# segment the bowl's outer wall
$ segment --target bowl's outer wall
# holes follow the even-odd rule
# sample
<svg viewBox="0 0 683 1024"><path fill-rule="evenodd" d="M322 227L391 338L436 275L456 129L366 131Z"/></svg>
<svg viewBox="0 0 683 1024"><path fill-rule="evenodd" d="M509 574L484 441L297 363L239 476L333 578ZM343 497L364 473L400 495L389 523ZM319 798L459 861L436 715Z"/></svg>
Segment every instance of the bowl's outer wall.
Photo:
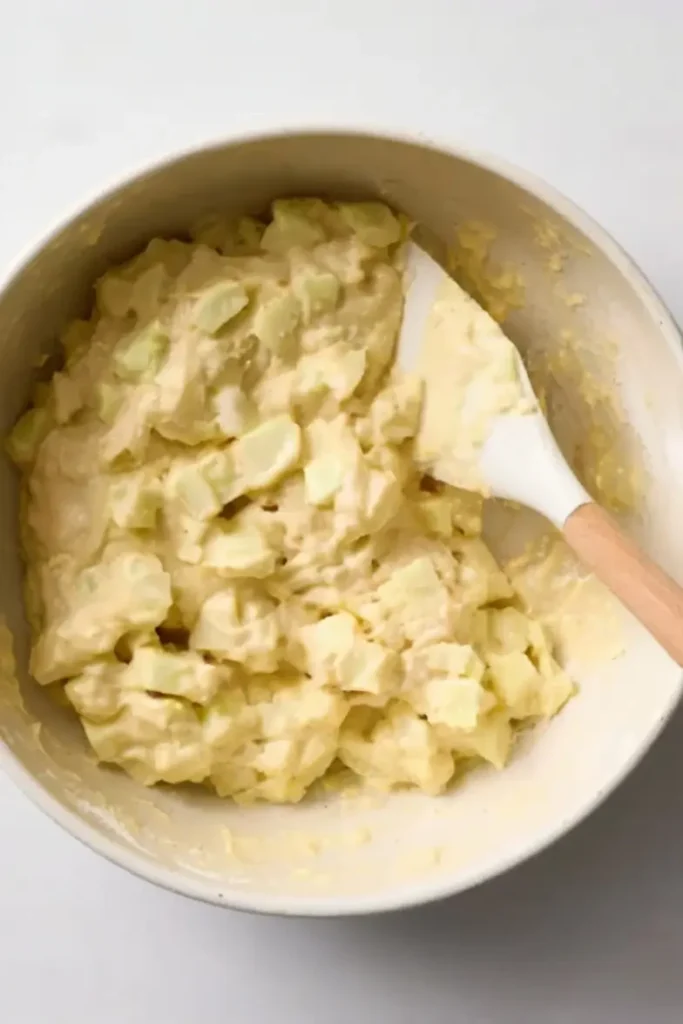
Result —
<svg viewBox="0 0 683 1024"><path fill-rule="evenodd" d="M119 773L98 767L87 753L78 723L26 677L27 634L22 611L15 472L2 464L0 534L4 548L0 609L14 635L22 697L8 680L0 681L1 760L24 789L54 818L101 853L148 878L191 895L255 910L308 914L365 912L416 903L467 888L541 849L587 813L622 778L654 738L679 698L680 671L634 623L627 621L628 651L622 659L582 679L582 694L500 774L483 772L440 801L401 793L377 805L332 799L290 808L241 809L194 790L142 789ZM71 317L87 314L92 284L105 268L136 253L152 236L185 236L189 225L208 212L260 213L275 196L304 194L352 198L380 197L410 215L444 248L452 244L457 224L479 221L497 228L496 256L514 262L524 278L527 299L506 326L521 347L549 348L569 325L590 343L613 338L620 348L617 362L598 369L610 387L620 389L628 419L634 424L650 473L641 527L642 540L676 574L683 574L681 439L683 435L683 371L675 327L642 278L613 243L565 200L518 172L500 173L495 166L398 139L339 133L299 133L231 142L168 161L105 195L43 242L9 279L0 295L0 424L5 431L24 407L43 357L55 353L58 331ZM578 314L554 296L538 225L558 224L571 259L568 282L587 298Z"/></svg>

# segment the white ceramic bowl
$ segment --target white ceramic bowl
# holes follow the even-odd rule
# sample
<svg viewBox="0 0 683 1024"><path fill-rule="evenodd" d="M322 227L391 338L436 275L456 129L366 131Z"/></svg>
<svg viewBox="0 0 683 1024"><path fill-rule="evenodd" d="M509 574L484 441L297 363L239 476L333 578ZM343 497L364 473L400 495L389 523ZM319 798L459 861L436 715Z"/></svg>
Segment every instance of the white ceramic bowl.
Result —
<svg viewBox="0 0 683 1024"><path fill-rule="evenodd" d="M558 717L526 742L505 772L479 770L451 794L437 800L407 792L382 800L330 798L294 807L239 808L190 787L144 789L120 773L98 767L88 753L76 717L59 707L26 676L27 637L22 608L15 474L2 464L0 537L4 546L0 610L14 634L21 698L9 678L0 679L0 762L28 796L71 833L113 861L160 885L223 905L265 912L318 915L372 912L416 904L461 891L499 873L542 849L584 817L620 782L654 740L680 697L681 672L632 621L626 622L627 650L621 658L581 679L581 692ZM676 327L646 281L611 239L572 204L540 182L497 161L439 150L405 139L333 132L297 132L230 141L162 163L106 192L41 240L5 280L0 295L0 428L7 429L24 406L39 357L52 350L59 326L85 310L92 281L108 266L133 254L152 236L182 234L190 222L207 211L258 212L273 198L287 193L383 197L423 225L446 246L461 222L483 221L497 228L497 256L514 262L525 276L526 300L506 324L514 339L547 351L569 325L598 350L606 337L618 342L618 358L596 368L622 396L628 422L620 440L645 452L649 475L639 528L643 544L675 575L683 576L683 366ZM564 285L585 295L585 305L573 310L561 299L548 270L548 225L556 226L571 254Z"/></svg>

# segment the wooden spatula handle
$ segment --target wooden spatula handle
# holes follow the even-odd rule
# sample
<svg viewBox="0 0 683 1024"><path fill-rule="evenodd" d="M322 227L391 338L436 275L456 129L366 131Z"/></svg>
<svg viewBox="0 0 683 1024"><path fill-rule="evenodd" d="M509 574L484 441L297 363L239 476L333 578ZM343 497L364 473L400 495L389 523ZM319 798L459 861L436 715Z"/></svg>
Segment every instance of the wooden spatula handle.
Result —
<svg viewBox="0 0 683 1024"><path fill-rule="evenodd" d="M599 577L651 633L678 664L683 666L683 589L652 561L643 552L622 530L612 516L596 503L591 502L579 506L567 519L563 528L566 539L583 563Z"/></svg>

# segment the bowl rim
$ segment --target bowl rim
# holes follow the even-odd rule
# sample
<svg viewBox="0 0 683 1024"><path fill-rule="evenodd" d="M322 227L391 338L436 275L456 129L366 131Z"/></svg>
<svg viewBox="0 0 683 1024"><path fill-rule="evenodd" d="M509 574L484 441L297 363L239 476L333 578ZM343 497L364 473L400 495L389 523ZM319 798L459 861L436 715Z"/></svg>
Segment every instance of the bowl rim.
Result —
<svg viewBox="0 0 683 1024"><path fill-rule="evenodd" d="M507 872L546 849L591 815L636 767L659 736L683 696L683 671L676 687L662 711L624 763L594 795L556 823L513 845L498 861L473 866L449 879L448 874L418 881L375 895L307 896L241 893L224 894L221 882L188 876L180 869L155 864L147 854L126 847L66 807L40 784L5 743L0 739L0 767L31 801L67 832L105 859L160 887L211 904L235 910L296 917L328 917L373 914L410 908L454 896ZM663 338L683 371L683 349L677 324L649 280L611 235L577 204L541 178L493 154L405 129L341 124L305 124L288 123L215 137L166 151L161 156L140 161L93 190L31 243L25 246L0 277L0 298L29 264L74 221L137 180L200 153L297 136L333 135L351 138L371 138L411 145L457 158L514 183L541 200L590 239L622 275L658 325Z"/></svg>

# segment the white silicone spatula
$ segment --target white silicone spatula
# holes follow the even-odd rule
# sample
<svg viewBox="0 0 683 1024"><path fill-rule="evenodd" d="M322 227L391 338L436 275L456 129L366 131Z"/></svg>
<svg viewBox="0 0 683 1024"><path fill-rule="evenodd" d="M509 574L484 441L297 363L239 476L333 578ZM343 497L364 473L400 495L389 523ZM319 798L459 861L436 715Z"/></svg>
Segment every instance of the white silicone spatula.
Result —
<svg viewBox="0 0 683 1024"><path fill-rule="evenodd" d="M477 454L477 469L487 492L494 496L511 499L540 512L559 529L582 562L602 580L651 633L678 664L683 666L683 590L630 539L608 512L595 502L577 479L565 460L540 409L521 358L510 342L515 355L521 383L532 410L525 413L503 413L492 418L487 427L484 442ZM398 349L398 364L407 371L415 370L421 342L435 298L445 279L445 271L422 249L412 242L409 251L406 302ZM425 467L436 477L440 476L438 465ZM429 383L427 379L426 402L429 398Z"/></svg>

